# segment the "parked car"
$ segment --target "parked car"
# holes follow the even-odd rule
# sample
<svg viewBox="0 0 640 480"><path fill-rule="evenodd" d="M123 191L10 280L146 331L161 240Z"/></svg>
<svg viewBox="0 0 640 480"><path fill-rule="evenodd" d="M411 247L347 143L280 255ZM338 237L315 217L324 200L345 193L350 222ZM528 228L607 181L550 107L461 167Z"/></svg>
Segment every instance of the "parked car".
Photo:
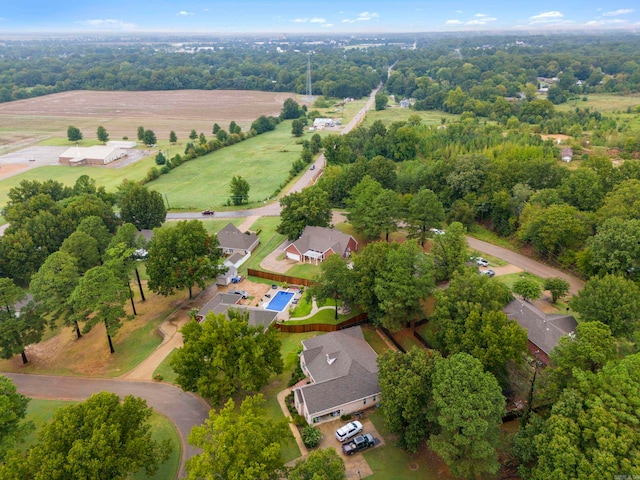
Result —
<svg viewBox="0 0 640 480"><path fill-rule="evenodd" d="M482 275L487 275L490 277L496 276L495 275L495 271L494 271L490 269L485 269L487 270L480 270L479 274L480 273Z"/></svg>
<svg viewBox="0 0 640 480"><path fill-rule="evenodd" d="M358 421L354 421L348 423L336 431L336 437L338 441L343 442L348 439L362 432L362 424Z"/></svg>
<svg viewBox="0 0 640 480"><path fill-rule="evenodd" d="M476 259L476 265L483 267L487 267L489 264L489 262L481 257L480 257Z"/></svg>
<svg viewBox="0 0 640 480"><path fill-rule="evenodd" d="M315 164L312 164L310 168L310 170L315 170Z"/></svg>
<svg viewBox="0 0 640 480"><path fill-rule="evenodd" d="M240 296L244 299L247 299L249 296L248 292L247 292L243 290L231 290L227 293L231 294L242 295Z"/></svg>
<svg viewBox="0 0 640 480"><path fill-rule="evenodd" d="M215 212L213 210L209 210L207 209L202 211L202 215L214 215Z"/></svg>
<svg viewBox="0 0 640 480"><path fill-rule="evenodd" d="M435 235L441 235L445 233L445 231L440 229L432 228L428 229Z"/></svg>
<svg viewBox="0 0 640 480"><path fill-rule="evenodd" d="M375 441L371 434L357 435L353 440L343 444L342 449L343 453L347 455L352 455L357 452L364 450L375 445Z"/></svg>

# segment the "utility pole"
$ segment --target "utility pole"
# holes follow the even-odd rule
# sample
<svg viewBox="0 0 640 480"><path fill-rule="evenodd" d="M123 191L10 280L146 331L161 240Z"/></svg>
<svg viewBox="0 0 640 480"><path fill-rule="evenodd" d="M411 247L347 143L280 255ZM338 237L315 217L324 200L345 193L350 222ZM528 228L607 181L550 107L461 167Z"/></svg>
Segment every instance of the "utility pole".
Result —
<svg viewBox="0 0 640 480"><path fill-rule="evenodd" d="M312 99L312 89L311 72L310 57L310 53L307 53L308 59L307 69L306 90L306 96L309 101L313 100Z"/></svg>

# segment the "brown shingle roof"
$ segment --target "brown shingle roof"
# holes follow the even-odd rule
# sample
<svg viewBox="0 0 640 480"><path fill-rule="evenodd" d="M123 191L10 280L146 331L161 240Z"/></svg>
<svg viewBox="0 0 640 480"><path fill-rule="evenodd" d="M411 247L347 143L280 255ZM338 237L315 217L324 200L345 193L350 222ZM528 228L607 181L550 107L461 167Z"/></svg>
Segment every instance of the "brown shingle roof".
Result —
<svg viewBox="0 0 640 480"><path fill-rule="evenodd" d="M237 227L231 223L228 223L223 229L218 232L217 237L221 248L225 248L243 250L251 250L255 245L258 240L258 236L254 233L242 233Z"/></svg>
<svg viewBox="0 0 640 480"><path fill-rule="evenodd" d="M331 249L336 253L343 255L347 248L349 241L352 237L338 230L330 228L313 226L306 226L299 239L293 242L293 244L299 252L303 254L310 250L323 253Z"/></svg>

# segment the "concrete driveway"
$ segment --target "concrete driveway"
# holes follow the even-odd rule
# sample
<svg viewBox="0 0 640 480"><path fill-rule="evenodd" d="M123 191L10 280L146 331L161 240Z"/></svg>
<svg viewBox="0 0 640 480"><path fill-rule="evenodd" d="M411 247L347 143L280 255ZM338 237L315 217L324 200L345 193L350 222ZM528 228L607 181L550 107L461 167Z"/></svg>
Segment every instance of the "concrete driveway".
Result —
<svg viewBox="0 0 640 480"><path fill-rule="evenodd" d="M181 476L185 475L184 464L186 460L200 451L189 445L187 440L192 427L202 424L208 417L210 406L203 400L197 396L165 383L74 377L35 375L4 373L13 380L19 392L27 396L37 398L82 401L94 394L103 391L108 391L123 397L127 395L132 395L145 399L148 405L171 420L176 427L181 438L183 453L181 460Z"/></svg>

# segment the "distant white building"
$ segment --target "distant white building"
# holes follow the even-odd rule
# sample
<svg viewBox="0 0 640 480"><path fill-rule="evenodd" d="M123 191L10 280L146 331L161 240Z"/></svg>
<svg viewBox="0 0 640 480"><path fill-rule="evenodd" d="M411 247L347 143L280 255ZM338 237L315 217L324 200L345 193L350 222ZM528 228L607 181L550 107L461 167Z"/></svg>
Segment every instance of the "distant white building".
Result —
<svg viewBox="0 0 640 480"><path fill-rule="evenodd" d="M81 147L76 146L68 149L60 155L59 160L61 164L74 166L79 165L106 165L127 155L126 151L120 148L116 148L108 146L103 146Z"/></svg>
<svg viewBox="0 0 640 480"><path fill-rule="evenodd" d="M327 118L315 118L313 124L313 128L317 129L321 129L325 127L331 127L335 126L336 122L335 119Z"/></svg>
<svg viewBox="0 0 640 480"><path fill-rule="evenodd" d="M132 149L136 147L137 146L137 142L133 141L126 141L123 140L119 141L107 141L106 146L114 148L128 149Z"/></svg>

